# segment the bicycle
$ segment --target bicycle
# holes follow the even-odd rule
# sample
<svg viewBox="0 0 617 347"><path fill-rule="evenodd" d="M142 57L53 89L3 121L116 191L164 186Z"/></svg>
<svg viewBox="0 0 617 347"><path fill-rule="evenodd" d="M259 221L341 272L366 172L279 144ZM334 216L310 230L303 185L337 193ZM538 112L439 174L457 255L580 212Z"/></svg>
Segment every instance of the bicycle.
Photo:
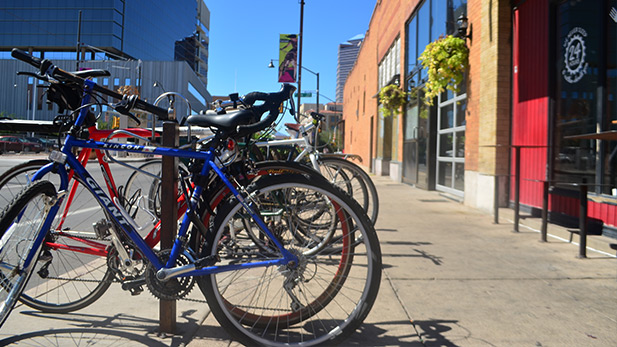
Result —
<svg viewBox="0 0 617 347"><path fill-rule="evenodd" d="M318 113L311 112L312 122L305 124L285 124L291 132L297 133L294 139L257 141L249 145L264 149L266 153L265 157L257 152L257 156L263 160L267 160L271 157L277 160L286 160L305 163L320 172L332 182L352 196L365 210L374 225L377 220L379 208L379 202L377 190L370 177L362 168L346 159L346 156L332 155L320 153L314 145L312 132L316 132L325 116ZM275 152L271 149L284 147L289 151Z"/></svg>
<svg viewBox="0 0 617 347"><path fill-rule="evenodd" d="M124 290L130 291L132 295L139 295L143 290L144 281L142 275L143 269L123 269L118 261L111 261L115 255L107 252L109 240L101 239L91 227L91 213L85 214L85 210L92 211L98 209L82 201L73 209L72 202L87 194L82 181L74 180L69 194L61 208L62 217L54 228L53 242L46 242L46 255L55 261L38 262L33 275L19 300L28 306L45 312L66 313L84 308L100 298L113 282L121 282ZM94 149L102 174L112 200L117 197L135 220L138 209L149 211L142 220L149 223L153 228L141 228L147 244L152 247L158 244L160 227L160 206L159 197L161 160L152 159L136 168L126 181L125 185L117 188L109 163L100 149ZM6 206L15 196L14 191L20 191L30 183L32 175L50 161L42 159L37 159L13 167L0 176L0 189ZM134 136L143 139L150 133L147 129L138 128L118 130L98 130L94 125L88 128L89 139L98 140L120 137L124 138ZM273 164L261 165L253 173L243 172L247 177L273 173L273 169L280 170L281 166ZM78 159L85 168L92 149L84 148L79 152ZM216 206L222 199L226 192L219 189L211 198L211 206ZM178 200L179 216L184 212L185 197L180 196ZM297 166L293 171L307 174L313 174ZM104 215L100 214L94 220L104 221ZM210 216L204 215L202 219L206 225ZM146 204L142 207L136 197L138 196ZM54 175L50 173L43 178L52 179ZM292 168L288 164L287 171ZM188 171L180 167L181 171Z"/></svg>
<svg viewBox="0 0 617 347"><path fill-rule="evenodd" d="M30 275L33 265L41 254L41 248L64 196L68 183L67 167L75 171L108 216L111 224L107 230L112 236L113 243L135 252L146 265L145 278L148 286L159 298L174 299L187 294L197 282L218 322L242 343L268 345L309 345L340 342L360 325L370 310L378 291L381 274L381 256L375 231L363 210L344 193L323 179L298 175L259 176L246 188L232 184L224 166L216 162L217 153L228 143L269 126L277 116L280 104L290 99L295 87L284 85L278 93L250 93L242 98L245 109L223 117L190 116L189 124L216 129L216 135L206 149L199 151L83 140L77 137L87 115L86 107L82 108L61 150L50 154L52 161L33 176L34 180L55 169L62 180L58 191L50 181L40 181L31 185L4 211L0 220L0 323L4 322ZM192 178L191 197L172 249L156 252L146 245L131 223L132 219L120 205L110 199L72 154L72 147L110 149L135 153L149 153L194 159L203 162L200 173ZM231 194L218 209L212 225L207 230L197 215L201 207L199 203L210 171L214 172L226 185ZM12 51L13 56L39 68L41 72L56 79L73 81L84 86L83 106L89 105L91 94L98 93L117 98L121 96L98 85L60 70L47 60L41 61L17 50ZM298 231L294 206L302 205L302 212L314 216L310 208L332 205L336 218L328 223L336 223L335 232L329 235L327 241L316 243L312 237L319 223ZM234 223L236 218L247 216L259 227L259 233L264 235L271 250L268 254L258 251L247 253L238 251L231 236L242 233L242 225ZM166 111L130 96L115 106L117 110L127 112L133 108L143 109L165 119ZM191 248L187 241L194 228L205 232L206 241L199 250ZM351 242L359 233L364 241L360 244Z"/></svg>

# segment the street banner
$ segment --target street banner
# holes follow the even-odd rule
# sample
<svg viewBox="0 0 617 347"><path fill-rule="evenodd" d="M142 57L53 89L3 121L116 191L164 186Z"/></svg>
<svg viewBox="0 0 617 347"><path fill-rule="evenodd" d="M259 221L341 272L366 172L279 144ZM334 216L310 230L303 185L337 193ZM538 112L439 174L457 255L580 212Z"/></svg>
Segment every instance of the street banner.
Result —
<svg viewBox="0 0 617 347"><path fill-rule="evenodd" d="M278 82L296 82L297 61L297 57L298 35L294 34L280 34L279 51L279 63Z"/></svg>

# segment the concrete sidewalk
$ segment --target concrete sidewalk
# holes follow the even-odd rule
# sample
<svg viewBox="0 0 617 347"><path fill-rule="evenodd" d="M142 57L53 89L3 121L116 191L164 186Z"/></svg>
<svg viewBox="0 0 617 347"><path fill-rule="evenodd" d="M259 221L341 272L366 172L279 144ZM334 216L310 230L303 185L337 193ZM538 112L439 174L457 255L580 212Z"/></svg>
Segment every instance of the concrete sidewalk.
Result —
<svg viewBox="0 0 617 347"><path fill-rule="evenodd" d="M373 177L380 195L380 213L377 229L382 249L384 269L380 291L376 303L361 329L343 344L353 346L617 346L617 260L608 245L612 240L597 236L589 236L588 259L577 259L578 245L568 242L569 233L554 225L549 225L549 243L539 243L539 219L524 218L519 233L512 233L511 210L502 208L500 224L493 224L492 216L466 207L439 194L395 183L386 178ZM200 292L196 287L190 297L196 301L180 301L177 305L177 334L172 336L158 335L159 303L146 292L134 297L115 285L96 303L78 312L64 315L39 313L23 306L17 307L0 330L0 346L14 341L17 345L73 346L235 346L228 335L211 316Z"/></svg>

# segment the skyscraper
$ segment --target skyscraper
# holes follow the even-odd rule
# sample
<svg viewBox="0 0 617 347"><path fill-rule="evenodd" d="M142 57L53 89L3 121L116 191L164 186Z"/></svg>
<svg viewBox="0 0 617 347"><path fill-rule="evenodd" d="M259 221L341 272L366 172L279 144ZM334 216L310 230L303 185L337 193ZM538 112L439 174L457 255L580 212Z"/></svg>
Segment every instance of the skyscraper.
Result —
<svg viewBox="0 0 617 347"><path fill-rule="evenodd" d="M360 34L339 45L338 54L337 77L336 96L336 100L339 104L343 102L343 95L344 87L347 77L355 62L362 42L364 38L364 35Z"/></svg>
<svg viewBox="0 0 617 347"><path fill-rule="evenodd" d="M113 77L99 81L109 88L127 85L136 86L143 97L153 98L164 90L179 92L190 98L194 110L205 108L210 97L207 91L207 72L210 13L203 0L154 1L136 0L65 0L51 3L43 0L15 1L0 0L0 60L0 76L4 77L0 83L5 95L0 95L0 110L17 118L38 119L49 119L54 116L52 110L42 106L41 93L35 88L33 80L14 76L16 70L28 70L23 64L14 66L10 60L10 50L16 47L27 51L36 56L50 59L70 71L79 68L102 68L110 70ZM188 64L188 68L173 65L184 61ZM8 97L7 92L15 95Z"/></svg>

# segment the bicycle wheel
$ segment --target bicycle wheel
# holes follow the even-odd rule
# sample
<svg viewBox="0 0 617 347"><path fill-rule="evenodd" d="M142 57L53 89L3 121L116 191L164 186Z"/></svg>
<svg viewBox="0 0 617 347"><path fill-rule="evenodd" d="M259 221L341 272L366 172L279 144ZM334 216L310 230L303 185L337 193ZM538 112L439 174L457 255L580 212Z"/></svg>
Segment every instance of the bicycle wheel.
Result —
<svg viewBox="0 0 617 347"><path fill-rule="evenodd" d="M31 278L23 292L20 301L32 308L45 312L66 313L78 310L87 306L94 302L104 294L114 280L115 271L108 266L107 254L111 241L108 231L108 219L94 197L80 179L74 178L69 185L69 192L74 184L74 195L65 197L44 242L42 251Z"/></svg>
<svg viewBox="0 0 617 347"><path fill-rule="evenodd" d="M247 188L248 196L245 201L254 207L276 200L293 204L295 199L280 200L280 196L293 197L311 195L320 195L331 202L336 212L336 231L327 244L316 252L312 252L313 244L301 244L294 234L293 222L271 225L285 220L285 216L261 216L278 239L299 261L296 266L249 267L249 263L275 258L276 254L266 254L262 252L236 252L230 236L232 229L228 226L234 223L238 215L247 214L242 204L234 200L220 208L214 222L213 232L209 234L202 256L217 255L222 260L216 265L239 264L238 270L198 277L198 283L213 313L221 325L233 336L246 345L310 345L339 343L355 330L364 321L375 300L381 279L381 255L375 231L363 210L345 194L324 180L318 180L299 175L260 176ZM355 234L363 234L360 243L355 242ZM237 233L243 230L232 230Z"/></svg>
<svg viewBox="0 0 617 347"><path fill-rule="evenodd" d="M22 192L25 187L29 185L33 174L40 168L49 163L49 160L39 159L31 160L15 166L0 175L0 206L8 206L18 194Z"/></svg>
<svg viewBox="0 0 617 347"><path fill-rule="evenodd" d="M74 311L87 306L98 299L107 289L111 283L114 275L113 271L107 267L105 255L109 240L96 235L91 224L107 219L81 181L73 180L69 186L75 184L74 193L71 198L65 198L43 246L43 251L46 261L37 261L31 278L22 293L20 301L32 308L46 312L65 313ZM18 193L31 183L32 174L50 162L46 160L32 160L9 169L0 178L0 194L2 201L13 200ZM93 253L96 249L99 255L73 251L78 247L89 247ZM44 180L60 183L57 175L50 173L43 177ZM96 247L89 242L96 242Z"/></svg>
<svg viewBox="0 0 617 347"><path fill-rule="evenodd" d="M379 209L379 203L378 194L375 186L368 174L361 168L355 164L345 159L333 157L325 157L321 156L319 160L322 174L333 183L351 195L362 207L366 212L373 224L375 224L377 220Z"/></svg>
<svg viewBox="0 0 617 347"><path fill-rule="evenodd" d="M49 211L50 199L57 195L53 184L47 181L40 181L20 193L14 201L5 209L0 217L0 257L0 325L5 321L27 282L36 263L36 255L39 251L39 247L34 244L37 237L40 233ZM26 264L27 256L34 254L34 260Z"/></svg>
<svg viewBox="0 0 617 347"><path fill-rule="evenodd" d="M331 236L334 231L336 223L332 204L326 199L324 200L314 196L306 195L296 197L295 204L292 208L285 211L293 220L293 224L297 231L294 235L299 242L303 242L308 245L309 241L316 247L312 250L316 251L320 244L324 244ZM322 180L323 176L318 172L308 166L295 162L271 160L255 163L254 168L257 176L269 175L292 174L301 174L316 180ZM268 252L271 246L264 243L267 242L263 233L260 234L257 227L248 215L240 221L244 224L244 233L235 236L240 237L246 234L262 251ZM321 233L313 232L309 232L310 229L317 230L317 228L321 229ZM278 214L284 213L280 208ZM269 211L272 218L272 213L277 211Z"/></svg>

